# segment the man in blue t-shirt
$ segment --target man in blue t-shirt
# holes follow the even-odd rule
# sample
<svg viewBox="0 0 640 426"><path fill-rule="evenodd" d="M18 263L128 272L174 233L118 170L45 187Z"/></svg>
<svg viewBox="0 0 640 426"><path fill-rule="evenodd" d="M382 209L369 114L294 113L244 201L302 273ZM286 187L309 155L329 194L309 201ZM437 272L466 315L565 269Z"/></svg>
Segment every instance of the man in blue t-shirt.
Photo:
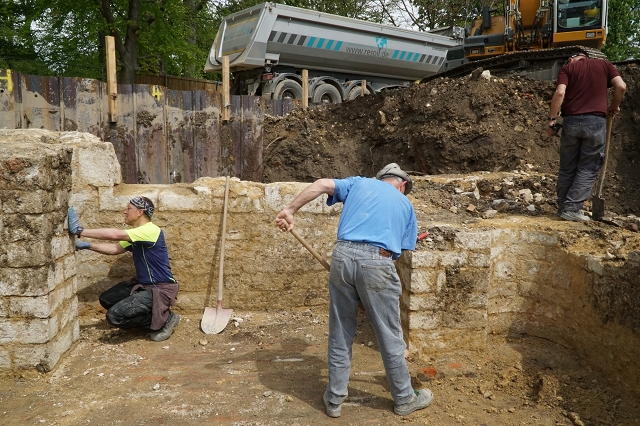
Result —
<svg viewBox="0 0 640 426"><path fill-rule="evenodd" d="M167 247L163 231L151 221L154 210L153 202L146 197L138 196L130 200L124 212L126 224L132 226L132 229L122 230L112 228L84 229L80 224L78 216L73 207L69 208L68 217L69 233L79 238L82 237L116 241L115 243L91 243L75 239L76 250L88 249L102 254L113 255L121 254L128 251L132 253L136 273L136 277L118 284L102 293L99 298L100 304L107 310L106 317L110 324L122 329L141 328L152 330L148 337L155 341L162 341L169 338L180 319L179 315L171 311L169 307L174 306L179 287L171 272Z"/></svg>
<svg viewBox="0 0 640 426"><path fill-rule="evenodd" d="M417 223L414 208L406 196L412 190L412 179L397 164L391 163L383 168L375 178L351 177L344 179L319 179L306 188L276 216L276 225L285 232L294 228L294 214L303 206L323 194L328 194L327 204L343 203L329 276L329 316L328 363L329 381L323 399L328 417L340 417L342 403L348 395L347 391L351 365L352 346L357 324L357 307L362 303L375 331L394 403L394 413L404 415L428 406L434 400L430 389L414 390L404 355L406 347L403 337L400 316L400 299L402 288L394 263L403 250L415 250L417 234Z"/></svg>

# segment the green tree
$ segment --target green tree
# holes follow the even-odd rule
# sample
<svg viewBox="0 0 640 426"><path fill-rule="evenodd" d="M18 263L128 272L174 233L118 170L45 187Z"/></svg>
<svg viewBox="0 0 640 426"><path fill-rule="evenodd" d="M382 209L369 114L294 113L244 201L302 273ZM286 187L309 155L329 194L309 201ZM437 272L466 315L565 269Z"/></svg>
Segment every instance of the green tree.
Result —
<svg viewBox="0 0 640 426"><path fill-rule="evenodd" d="M617 61L640 57L640 3L636 0L610 0L608 13L609 17L608 33L606 42L603 51L611 61Z"/></svg>

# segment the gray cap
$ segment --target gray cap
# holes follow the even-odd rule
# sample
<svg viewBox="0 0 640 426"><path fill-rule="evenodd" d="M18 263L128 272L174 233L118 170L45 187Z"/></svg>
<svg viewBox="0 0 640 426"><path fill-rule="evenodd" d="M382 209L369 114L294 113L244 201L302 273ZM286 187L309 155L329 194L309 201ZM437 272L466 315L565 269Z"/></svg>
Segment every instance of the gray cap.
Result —
<svg viewBox="0 0 640 426"><path fill-rule="evenodd" d="M390 163L381 169L376 175L376 179L382 180L386 177L390 176L394 176L402 178L406 182L405 191L405 195L409 194L412 189L413 184L410 176L404 171L395 163Z"/></svg>

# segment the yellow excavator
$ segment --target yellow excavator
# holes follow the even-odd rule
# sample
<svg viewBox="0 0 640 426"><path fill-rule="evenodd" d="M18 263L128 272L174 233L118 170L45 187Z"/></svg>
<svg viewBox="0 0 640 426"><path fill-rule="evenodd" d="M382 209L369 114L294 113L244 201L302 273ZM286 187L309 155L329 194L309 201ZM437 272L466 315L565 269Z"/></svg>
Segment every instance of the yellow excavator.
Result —
<svg viewBox="0 0 640 426"><path fill-rule="evenodd" d="M470 72L480 67L496 73L507 71L540 79L553 80L557 74L557 69L567 58L576 53L585 52L591 57L605 58L601 51L606 39L608 0L505 0L500 13L490 7L483 7L478 15L466 29L463 47L464 56L468 62L438 75L456 77Z"/></svg>

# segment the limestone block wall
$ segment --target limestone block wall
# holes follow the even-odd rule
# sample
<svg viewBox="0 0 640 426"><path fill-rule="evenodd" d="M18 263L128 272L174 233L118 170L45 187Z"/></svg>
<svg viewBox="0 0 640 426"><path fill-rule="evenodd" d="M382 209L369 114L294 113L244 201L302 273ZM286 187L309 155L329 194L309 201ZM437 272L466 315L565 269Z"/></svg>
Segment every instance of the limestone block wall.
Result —
<svg viewBox="0 0 640 426"><path fill-rule="evenodd" d="M79 336L78 311L76 292L76 263L67 233L63 226L71 187L71 168L72 150L43 134L25 138L0 132L0 271L0 373L18 370L49 371L63 354Z"/></svg>
<svg viewBox="0 0 640 426"><path fill-rule="evenodd" d="M640 269L640 251L631 251L625 261L611 262L591 253L564 248L559 232L549 227L545 231L518 228L495 219L489 228L478 229L440 225L428 229L436 243L433 250L416 252L401 258L400 271L403 282L402 320L409 351L415 356L426 360L433 355L486 349L488 335L509 336L531 335L549 340L580 353L589 364L605 373L627 390L640 394L640 367L636 364L640 354L639 314L640 290L636 288Z"/></svg>

